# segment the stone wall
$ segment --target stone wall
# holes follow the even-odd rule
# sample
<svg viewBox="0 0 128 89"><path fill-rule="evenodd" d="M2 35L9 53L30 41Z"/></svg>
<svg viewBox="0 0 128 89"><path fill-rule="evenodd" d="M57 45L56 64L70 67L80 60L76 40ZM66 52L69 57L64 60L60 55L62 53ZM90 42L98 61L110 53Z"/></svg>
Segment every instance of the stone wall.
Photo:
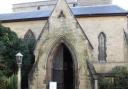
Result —
<svg viewBox="0 0 128 89"><path fill-rule="evenodd" d="M126 60L125 55L125 49L127 48L124 48L124 34L123 29L127 30L127 20L125 16L112 16L108 17L87 17L77 18L78 21L82 27L84 31L88 37L90 41L94 48L92 52L93 54L93 58L89 60L91 60L95 64L100 66L101 65L103 69L103 66L105 66L104 69L106 68L106 72L107 70L112 68L110 67L107 68L107 66L106 65L113 66L114 62L115 63L115 67L119 62L119 66L120 64L126 62L123 60ZM43 28L46 21L40 20L36 21L31 21L19 22L3 23L3 25L9 27L14 31L18 33L19 37L21 37L23 38L28 29L31 29L33 31L37 38ZM105 63L99 63L98 58L98 36L100 32L104 32L107 38L107 43L106 41L107 47L107 63L109 64L103 65L103 64ZM95 68L99 68L101 67L97 67ZM97 70L100 71L101 69Z"/></svg>
<svg viewBox="0 0 128 89"><path fill-rule="evenodd" d="M83 89L83 88L87 89L91 89L90 85L90 83L87 75L87 71L86 60L88 57L88 55L86 54L90 54L92 53L87 53L87 49L89 47L91 47L89 43L89 41L85 35L79 24L70 11L70 10L65 1L63 0L59 0L57 5L52 14L49 18L48 21L48 23L46 23L41 36L37 42L37 44L35 50L35 59L37 63L37 71L34 72L35 75L37 72L37 76L30 76L34 79L32 81L28 80L30 81L29 87L30 85L30 89L46 89L46 86L48 86L50 81L53 81L52 73L53 63L53 58L55 55L56 54L54 49L58 50L56 49L60 46L58 45L64 44L67 46L71 53L72 54L74 71L74 78L73 76L75 82L73 88L76 89ZM62 63L64 62L62 61L61 61ZM64 66L62 65L61 65L62 67ZM36 78L33 78L34 77Z"/></svg>
<svg viewBox="0 0 128 89"><path fill-rule="evenodd" d="M98 44L99 46L98 39L98 34L99 36L100 32L104 32L106 36L107 54L107 62L124 62L124 34L123 29L127 29L126 17L120 16L111 16L113 17L109 16L111 17L89 17L82 19L84 18L79 18L78 20L88 37L92 44L94 48L94 59L91 60L94 61L98 61Z"/></svg>
<svg viewBox="0 0 128 89"><path fill-rule="evenodd" d="M103 5L112 4L112 0L78 0L78 5L81 6L86 6L99 5Z"/></svg>
<svg viewBox="0 0 128 89"><path fill-rule="evenodd" d="M32 2L25 3L13 4L13 12L22 12L29 11L42 10L46 10L53 9L55 6L57 2L57 0L50 0L46 1L42 1ZM75 0L67 0L69 5L69 6L73 7L73 5L77 3Z"/></svg>
<svg viewBox="0 0 128 89"><path fill-rule="evenodd" d="M55 6L57 2L57 0L49 0L47 1L30 2L26 3L13 4L13 12L22 12L29 11L42 10L46 10L53 9ZM112 0L67 0L67 1L70 7L71 6L72 7L77 5L80 6L86 6L99 5L103 5L112 4Z"/></svg>
<svg viewBox="0 0 128 89"><path fill-rule="evenodd" d="M37 21L27 21L15 22L7 23L3 23L4 26L12 28L10 29L14 31L18 34L18 35L20 38L24 38L24 36L29 29L32 30L32 31L34 34L36 38L37 39L40 33L44 26L44 24L47 22L44 20L39 20Z"/></svg>
<svg viewBox="0 0 128 89"><path fill-rule="evenodd" d="M78 20L88 37L92 44L94 48L93 53L93 57L95 58L91 59L91 63L92 61L95 67L97 72L102 73L110 72L112 68L114 68L116 66L123 66L127 65L128 60L127 57L127 53L126 55L127 51L127 47L126 42L124 46L124 30L127 30L127 21L125 15L124 17L122 16L114 16L110 17L88 17L83 19L83 18L78 19ZM105 63L100 63L98 60L98 53L99 55L98 48L98 44L99 46L98 39L98 35L101 33L99 32L104 32L106 36L106 44L107 48L106 53L107 51L107 62Z"/></svg>

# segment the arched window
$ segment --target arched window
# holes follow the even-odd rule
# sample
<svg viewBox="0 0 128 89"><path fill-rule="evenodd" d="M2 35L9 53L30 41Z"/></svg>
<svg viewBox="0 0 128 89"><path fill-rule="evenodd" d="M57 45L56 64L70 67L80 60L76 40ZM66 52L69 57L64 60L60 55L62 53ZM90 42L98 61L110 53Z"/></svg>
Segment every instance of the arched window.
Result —
<svg viewBox="0 0 128 89"><path fill-rule="evenodd" d="M29 57L28 61L29 60L30 61L28 65L31 66L34 64L35 60L34 51L36 40L35 36L31 29L29 29L24 36L23 42L24 40L25 46L26 44L28 48L25 48L24 51L26 51L28 53Z"/></svg>
<svg viewBox="0 0 128 89"><path fill-rule="evenodd" d="M25 40L30 40L31 39L35 40L36 39L34 33L29 29L26 33L24 37Z"/></svg>
<svg viewBox="0 0 128 89"><path fill-rule="evenodd" d="M99 48L99 53L98 58L100 62L106 62L106 55L107 57L106 52L106 35L102 32L101 32L98 37L99 45L98 50Z"/></svg>
<svg viewBox="0 0 128 89"><path fill-rule="evenodd" d="M24 36L24 39L33 37L34 39L35 37L35 36L31 29L29 29Z"/></svg>
<svg viewBox="0 0 128 89"><path fill-rule="evenodd" d="M28 45L29 46L32 48L34 47L36 40L34 33L29 29L24 36L24 40Z"/></svg>

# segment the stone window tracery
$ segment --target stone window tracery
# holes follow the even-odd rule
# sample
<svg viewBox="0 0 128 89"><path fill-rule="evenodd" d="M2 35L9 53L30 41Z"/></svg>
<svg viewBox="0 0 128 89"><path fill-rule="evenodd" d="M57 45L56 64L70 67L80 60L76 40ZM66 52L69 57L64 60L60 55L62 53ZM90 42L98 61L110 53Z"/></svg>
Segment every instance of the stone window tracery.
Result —
<svg viewBox="0 0 128 89"><path fill-rule="evenodd" d="M24 41L28 43L29 44L34 44L36 40L34 33L29 29L24 36Z"/></svg>

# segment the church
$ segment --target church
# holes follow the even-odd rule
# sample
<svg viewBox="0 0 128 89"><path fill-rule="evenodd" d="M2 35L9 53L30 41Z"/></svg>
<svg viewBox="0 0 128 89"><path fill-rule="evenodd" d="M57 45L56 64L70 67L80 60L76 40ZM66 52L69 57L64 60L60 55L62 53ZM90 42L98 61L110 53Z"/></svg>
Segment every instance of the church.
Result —
<svg viewBox="0 0 128 89"><path fill-rule="evenodd" d="M49 0L51 1L46 1L27 3L15 4L13 8L15 13L0 14L0 20L3 25L10 28L17 33L20 38L25 39L36 39L36 44L34 52L35 58L35 62L31 71L29 75L29 89L49 89L49 82L57 82L57 89L98 89L98 75L102 75L106 76L110 74L112 69L117 66L127 66L128 62L128 11L116 5L112 5L110 0L67 0L69 1L63 0ZM93 82L91 81L93 78Z"/></svg>

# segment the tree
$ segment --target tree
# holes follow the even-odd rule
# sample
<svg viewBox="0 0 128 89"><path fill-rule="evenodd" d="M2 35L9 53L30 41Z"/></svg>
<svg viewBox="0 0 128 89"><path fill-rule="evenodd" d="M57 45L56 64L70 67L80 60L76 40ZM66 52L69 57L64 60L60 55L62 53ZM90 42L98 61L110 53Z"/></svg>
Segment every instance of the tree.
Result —
<svg viewBox="0 0 128 89"><path fill-rule="evenodd" d="M11 49L14 49L12 47L16 42L18 39L18 37L15 32L11 31L10 28L2 26L1 24L0 27L0 48L3 50L0 51L0 55L1 59L0 64L4 65L5 70L3 70L4 74L4 75L8 76L13 75L11 74L15 72L14 69L15 68L17 67L12 68L15 63L14 64L15 61L14 54L17 52Z"/></svg>
<svg viewBox="0 0 128 89"><path fill-rule="evenodd" d="M0 53L0 66L1 74L2 72L3 76L10 77L14 74L18 73L17 72L17 68L16 59L15 57L16 53L21 52L24 56L23 55L22 71L22 82L23 86L27 86L27 82L29 71L30 71L32 66L34 62L33 50L34 44L33 42L28 44L23 40L18 38L17 34L14 32L10 30L10 28L2 26L1 24L0 26L0 50L1 48ZM24 87L23 89L25 89Z"/></svg>

